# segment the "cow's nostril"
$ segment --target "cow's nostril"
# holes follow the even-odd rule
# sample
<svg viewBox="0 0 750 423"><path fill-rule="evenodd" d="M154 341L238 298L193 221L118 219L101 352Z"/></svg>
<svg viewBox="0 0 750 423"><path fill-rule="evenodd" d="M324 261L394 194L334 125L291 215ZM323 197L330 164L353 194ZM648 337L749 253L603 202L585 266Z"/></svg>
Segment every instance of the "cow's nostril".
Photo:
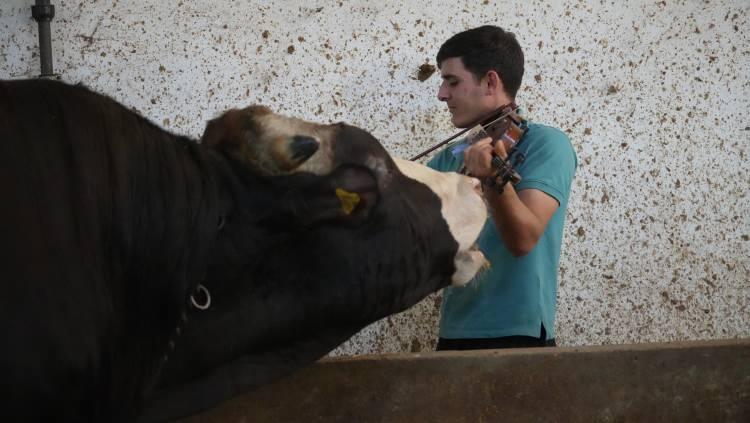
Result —
<svg viewBox="0 0 750 423"><path fill-rule="evenodd" d="M307 136L296 135L292 139L290 147L292 158L297 161L304 161L314 154L319 149L319 142L315 138Z"/></svg>
<svg viewBox="0 0 750 423"><path fill-rule="evenodd" d="M477 178L475 178L471 177L470 180L471 180L471 184L475 192L479 193L481 196L482 192L481 181Z"/></svg>

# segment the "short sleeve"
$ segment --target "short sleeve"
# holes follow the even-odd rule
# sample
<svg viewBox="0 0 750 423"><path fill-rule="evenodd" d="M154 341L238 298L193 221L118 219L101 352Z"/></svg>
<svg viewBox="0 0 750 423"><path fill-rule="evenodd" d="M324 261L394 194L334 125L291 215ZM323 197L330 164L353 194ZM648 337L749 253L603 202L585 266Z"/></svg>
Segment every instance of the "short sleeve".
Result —
<svg viewBox="0 0 750 423"><path fill-rule="evenodd" d="M435 170L444 172L455 171L459 170L463 163L463 155L455 156L452 153L452 147L449 146L440 151L440 152L427 162L427 166Z"/></svg>
<svg viewBox="0 0 750 423"><path fill-rule="evenodd" d="M535 125L529 128L528 139L523 140L525 145L519 150L525 152L525 160L517 169L522 179L515 187L516 191L527 189L537 189L546 193L556 199L559 204L567 203L570 189L577 165L577 158L567 135L558 129L541 125Z"/></svg>

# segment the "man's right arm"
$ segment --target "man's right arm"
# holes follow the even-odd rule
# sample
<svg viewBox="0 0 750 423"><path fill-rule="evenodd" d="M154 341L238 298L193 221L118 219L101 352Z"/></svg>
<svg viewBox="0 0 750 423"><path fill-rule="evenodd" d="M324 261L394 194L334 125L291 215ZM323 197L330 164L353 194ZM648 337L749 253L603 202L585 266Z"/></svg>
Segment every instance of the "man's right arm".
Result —
<svg viewBox="0 0 750 423"><path fill-rule="evenodd" d="M434 170L445 172L458 171L463 166L463 162L451 152L452 147L448 146L439 151L435 156L426 163L426 166Z"/></svg>

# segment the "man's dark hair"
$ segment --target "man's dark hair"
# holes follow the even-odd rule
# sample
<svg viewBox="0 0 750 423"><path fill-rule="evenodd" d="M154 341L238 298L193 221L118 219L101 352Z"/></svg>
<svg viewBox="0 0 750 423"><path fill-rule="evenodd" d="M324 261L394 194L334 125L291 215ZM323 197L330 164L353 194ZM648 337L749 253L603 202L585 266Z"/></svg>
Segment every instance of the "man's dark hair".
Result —
<svg viewBox="0 0 750 423"><path fill-rule="evenodd" d="M472 73L477 80L481 79L489 70L495 70L502 80L506 91L509 96L514 98L521 84L524 70L524 58L522 49L514 34L496 26L485 25L458 33L446 41L440 48L437 54L436 60L439 68L445 59L452 58L461 58L464 67Z"/></svg>

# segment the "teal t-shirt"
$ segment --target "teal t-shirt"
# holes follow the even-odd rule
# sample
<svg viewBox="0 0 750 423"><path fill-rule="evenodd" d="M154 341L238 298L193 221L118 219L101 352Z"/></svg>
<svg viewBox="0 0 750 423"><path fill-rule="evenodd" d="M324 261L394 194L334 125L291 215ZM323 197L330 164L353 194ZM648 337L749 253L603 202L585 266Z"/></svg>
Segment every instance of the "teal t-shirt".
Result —
<svg viewBox="0 0 750 423"><path fill-rule="evenodd" d="M516 168L522 179L515 187L516 191L527 189L541 190L556 199L559 205L538 242L529 254L516 258L508 251L499 235L491 217L487 221L478 240L479 247L491 264L490 268L476 276L470 283L463 287L449 287L444 290L440 322L439 336L443 338L490 338L508 336L540 336L541 324L546 329L547 339L555 338L554 327L557 291L557 277L564 222L572 180L577 166L577 158L567 135L558 129L529 122L527 131L518 147L519 151L525 154L525 161ZM463 154L453 155L453 146L448 146L428 163L429 167L442 171L457 171L463 165Z"/></svg>

